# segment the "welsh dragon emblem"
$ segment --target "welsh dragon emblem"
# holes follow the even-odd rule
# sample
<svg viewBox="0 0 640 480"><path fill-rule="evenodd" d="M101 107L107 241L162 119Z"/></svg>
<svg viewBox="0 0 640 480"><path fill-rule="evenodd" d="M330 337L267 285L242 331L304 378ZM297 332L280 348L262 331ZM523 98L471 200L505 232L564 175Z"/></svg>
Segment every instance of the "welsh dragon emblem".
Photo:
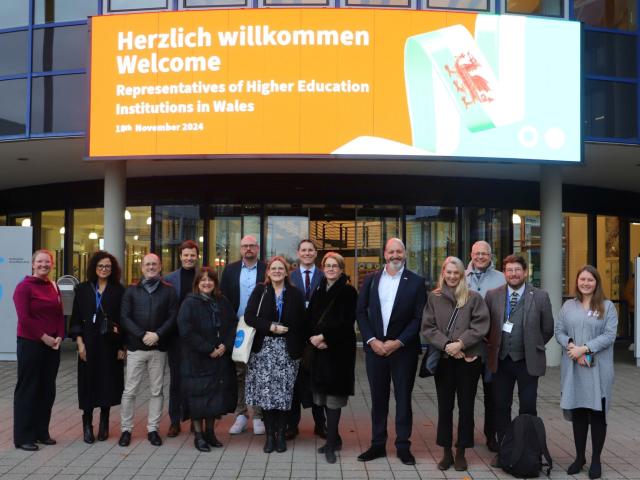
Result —
<svg viewBox="0 0 640 480"><path fill-rule="evenodd" d="M488 81L482 75L472 74L482 66L475 57L471 53L467 52L456 55L453 67L446 65L444 67L450 78L456 76L453 80L453 84L457 92L459 92L462 101L466 109L477 103L488 103L494 100L490 95L491 89Z"/></svg>

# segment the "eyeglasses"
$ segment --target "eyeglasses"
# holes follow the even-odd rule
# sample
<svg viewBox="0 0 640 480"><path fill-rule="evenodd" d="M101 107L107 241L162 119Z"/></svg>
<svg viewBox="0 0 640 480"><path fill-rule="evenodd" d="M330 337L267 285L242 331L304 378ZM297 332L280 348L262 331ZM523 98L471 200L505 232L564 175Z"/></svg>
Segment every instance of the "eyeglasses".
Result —
<svg viewBox="0 0 640 480"><path fill-rule="evenodd" d="M327 269L340 269L340 266L337 264L325 264L324 268Z"/></svg>
<svg viewBox="0 0 640 480"><path fill-rule="evenodd" d="M258 248L258 245L256 244L248 244L244 245L241 245L240 248L249 249L254 249Z"/></svg>
<svg viewBox="0 0 640 480"><path fill-rule="evenodd" d="M98 264L96 268L102 270L111 270L112 268L113 267L109 264Z"/></svg>

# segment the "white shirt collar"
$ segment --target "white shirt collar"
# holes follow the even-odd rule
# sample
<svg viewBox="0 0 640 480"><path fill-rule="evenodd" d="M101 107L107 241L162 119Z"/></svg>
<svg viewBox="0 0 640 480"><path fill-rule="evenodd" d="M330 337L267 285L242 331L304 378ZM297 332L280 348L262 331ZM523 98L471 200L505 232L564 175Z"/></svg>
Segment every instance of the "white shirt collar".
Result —
<svg viewBox="0 0 640 480"><path fill-rule="evenodd" d="M526 281L518 290L514 290L511 286L508 285L508 295L510 298L514 291L518 293L518 297L519 299L522 298L523 295L526 287Z"/></svg>
<svg viewBox="0 0 640 480"><path fill-rule="evenodd" d="M385 267L383 269L382 276L384 276L395 279L399 277L403 274L404 270L405 267L403 266L397 273L393 275L389 274L386 268L386 264Z"/></svg>
<svg viewBox="0 0 640 480"><path fill-rule="evenodd" d="M304 275L305 270L309 270L310 274L310 276L313 276L314 273L316 268L315 264L310 267L308 267L308 268L301 265L299 267L300 272Z"/></svg>

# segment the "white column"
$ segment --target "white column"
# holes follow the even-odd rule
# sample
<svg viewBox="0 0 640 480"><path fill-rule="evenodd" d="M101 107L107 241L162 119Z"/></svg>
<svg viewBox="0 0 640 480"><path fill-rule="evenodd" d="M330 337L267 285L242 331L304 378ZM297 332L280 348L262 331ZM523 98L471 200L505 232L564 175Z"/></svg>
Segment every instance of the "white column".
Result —
<svg viewBox="0 0 640 480"><path fill-rule="evenodd" d="M126 206L126 161L105 161L104 191L104 249L114 255L120 264L121 268L124 269L125 251L125 226L124 213Z"/></svg>
<svg viewBox="0 0 640 480"><path fill-rule="evenodd" d="M541 272L542 288L547 291L550 297L554 317L556 319L562 304L562 276L563 272L562 253L562 174L561 167L555 166L541 166L540 179L541 240ZM561 357L561 348L553 337L547 345L546 356L548 366L559 366Z"/></svg>

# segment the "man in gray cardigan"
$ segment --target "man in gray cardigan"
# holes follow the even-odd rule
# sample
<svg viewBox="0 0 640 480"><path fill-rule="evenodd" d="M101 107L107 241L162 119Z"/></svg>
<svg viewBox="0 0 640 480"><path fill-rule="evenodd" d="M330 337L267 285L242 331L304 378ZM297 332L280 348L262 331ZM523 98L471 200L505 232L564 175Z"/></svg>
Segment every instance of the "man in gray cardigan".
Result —
<svg viewBox="0 0 640 480"><path fill-rule="evenodd" d="M474 243L471 252L471 261L468 266L466 272L466 279L469 289L477 292L484 298L489 290L500 287L506 283L505 278L503 273L495 269L492 259L492 250L490 244L482 240ZM493 396L492 375L488 367L485 344L485 352L483 364L483 373L481 377L482 381L484 396L484 432L488 449L492 452L498 452L498 444L496 439L495 418L495 404Z"/></svg>
<svg viewBox="0 0 640 480"><path fill-rule="evenodd" d="M507 285L489 291L485 298L490 313L491 323L489 334L488 353L489 367L493 375L497 438L500 443L511 420L511 411L514 386L518 383L519 413L537 415L537 394L538 378L545 374L546 364L545 345L554 335L554 321L548 293L524 282L527 277L527 264L523 257L511 254L502 261ZM500 466L497 455L491 466Z"/></svg>

